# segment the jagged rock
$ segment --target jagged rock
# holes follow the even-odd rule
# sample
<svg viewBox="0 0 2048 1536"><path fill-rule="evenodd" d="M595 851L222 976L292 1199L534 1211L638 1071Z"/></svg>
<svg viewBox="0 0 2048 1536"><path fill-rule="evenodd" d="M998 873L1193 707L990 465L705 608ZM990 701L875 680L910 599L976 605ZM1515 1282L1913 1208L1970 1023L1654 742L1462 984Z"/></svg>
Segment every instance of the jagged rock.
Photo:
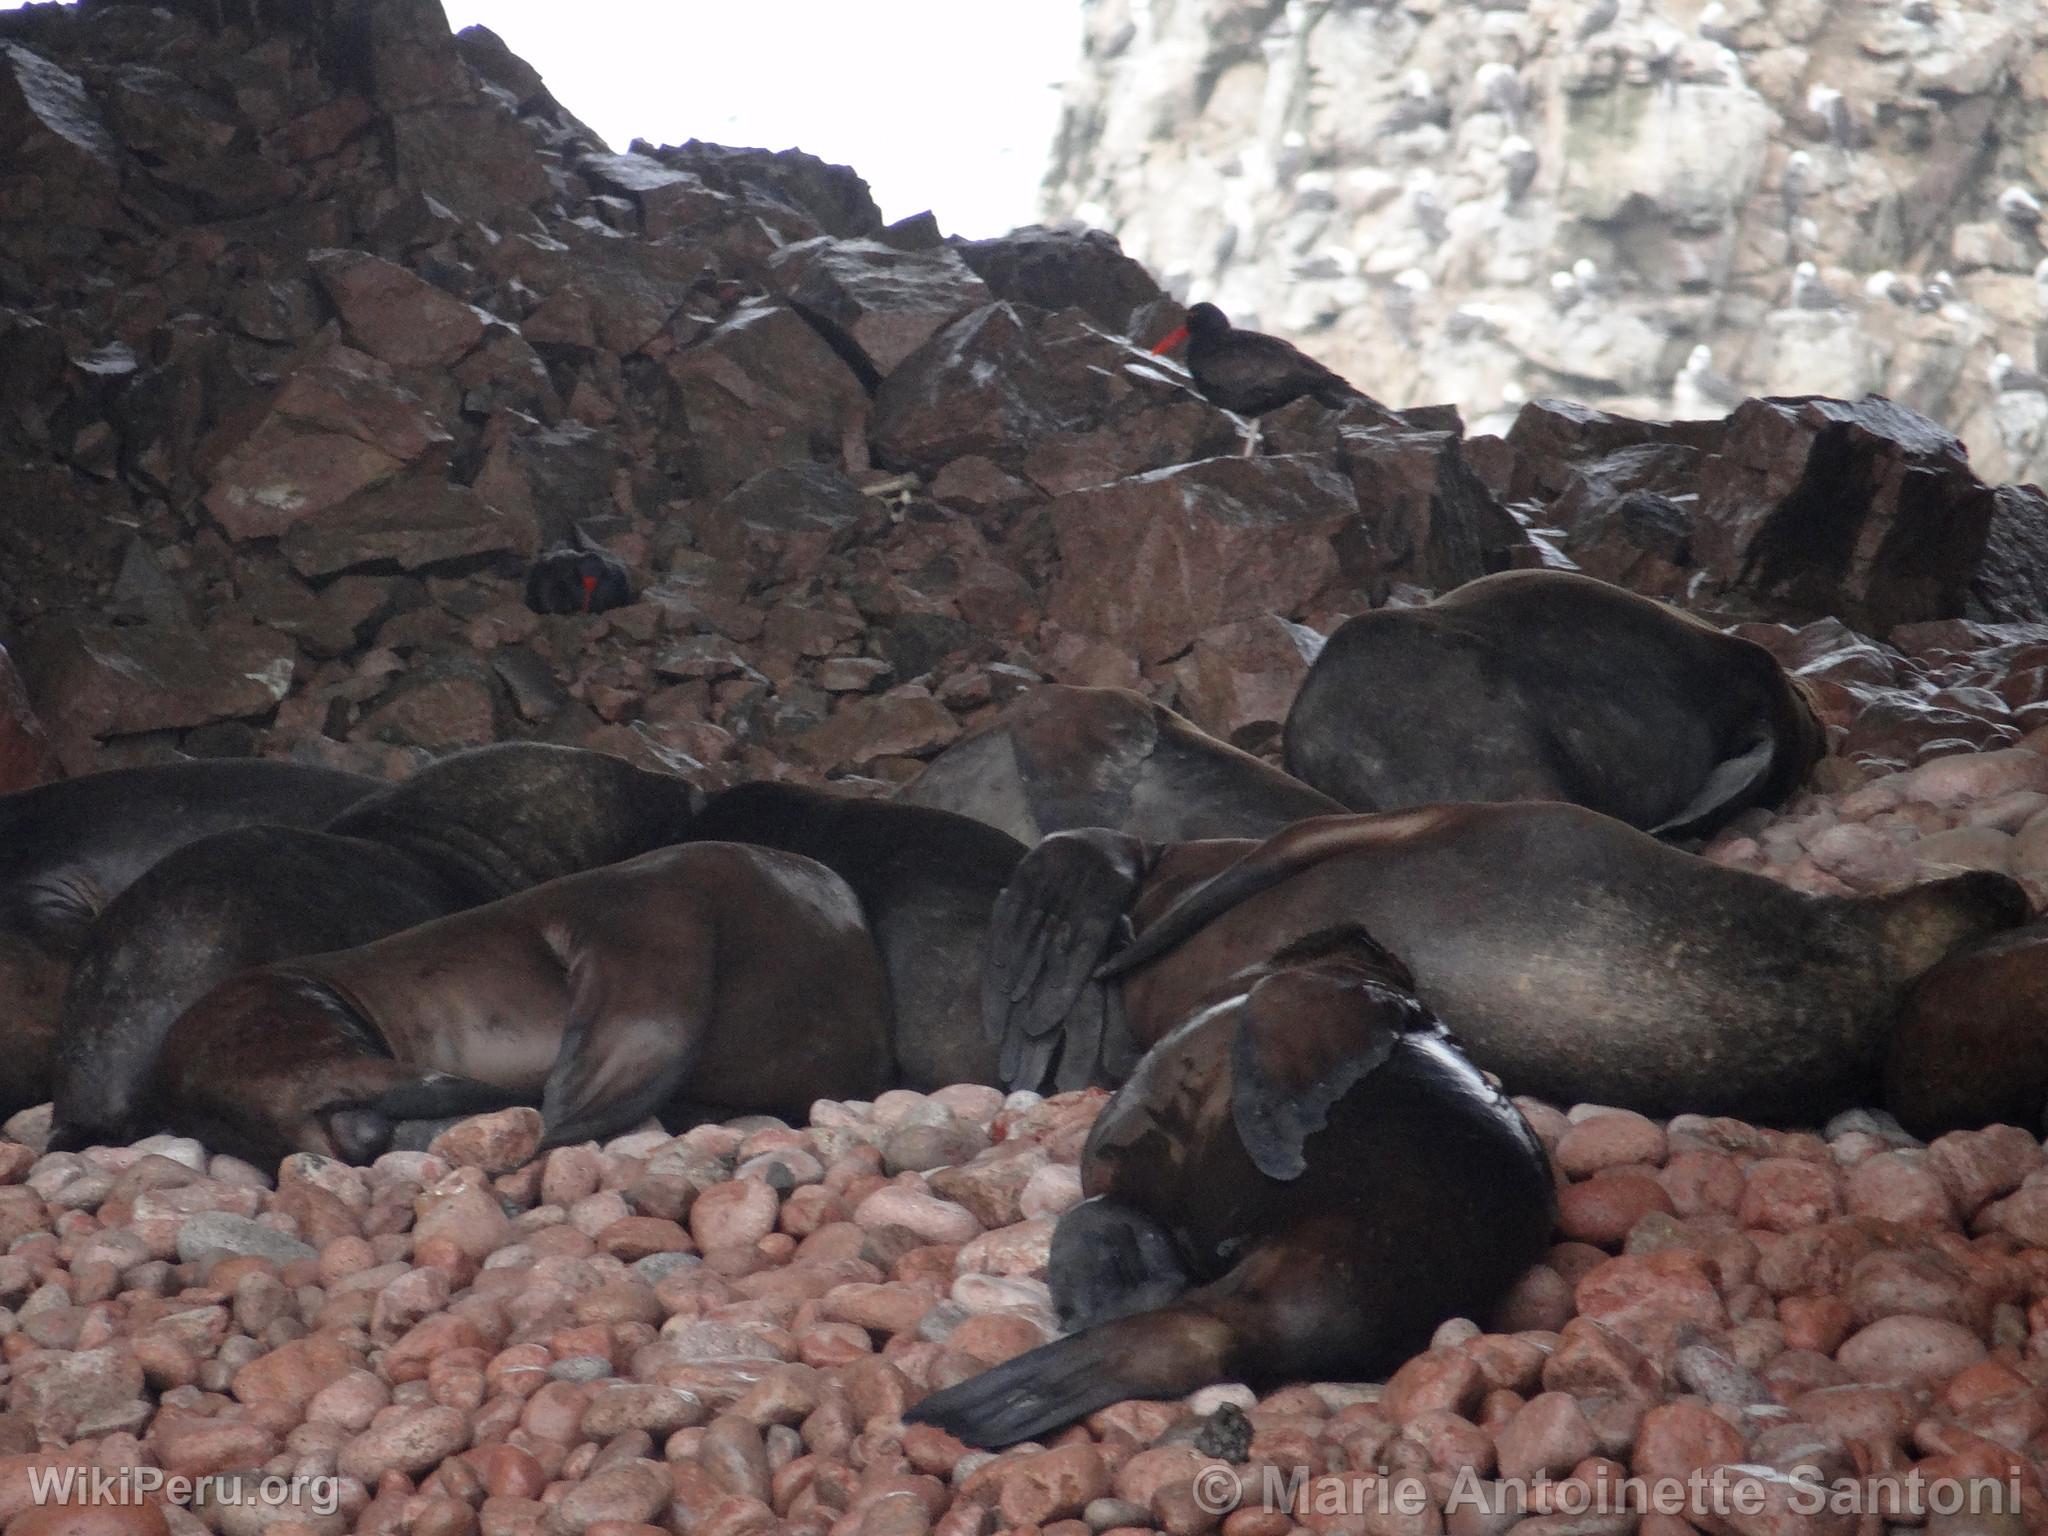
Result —
<svg viewBox="0 0 2048 1536"><path fill-rule="evenodd" d="M818 232L845 238L863 238L879 232L883 221L864 180L850 167L832 164L797 150L771 152L761 149L728 147L691 140L682 145L645 148L636 140L633 150L647 153L668 167L693 173L714 189L750 201L765 199L800 213L814 223Z"/></svg>
<svg viewBox="0 0 2048 1536"><path fill-rule="evenodd" d="M409 571L440 562L493 553L529 559L541 545L532 512L495 506L474 489L424 473L407 476L364 491L319 516L300 520L286 532L278 547L295 570L311 579L358 567L390 565Z"/></svg>
<svg viewBox="0 0 2048 1536"><path fill-rule="evenodd" d="M27 689L9 653L0 648L0 794L15 793L61 776L61 767L47 733L32 707Z"/></svg>
<svg viewBox="0 0 2048 1536"><path fill-rule="evenodd" d="M473 349L484 336L485 320L476 309L445 294L406 269L362 251L315 251L310 262L314 274L341 317L347 341L364 352L397 368L447 368Z"/></svg>
<svg viewBox="0 0 2048 1536"><path fill-rule="evenodd" d="M829 551L864 515L868 504L857 487L830 466L802 461L765 470L737 487L716 505L701 534L708 553L743 564L765 581L800 581L815 575Z"/></svg>
<svg viewBox="0 0 2048 1536"><path fill-rule="evenodd" d="M688 452L692 477L705 494L722 495L747 478L777 464L842 458L846 433L856 430L866 411L867 397L859 382L821 336L787 305L762 300L745 302L703 340L673 355L665 364L667 375L680 392L689 434Z"/></svg>
<svg viewBox="0 0 2048 1536"><path fill-rule="evenodd" d="M1377 548L1377 571L1443 591L1517 563L1517 551L1529 547L1528 535L1497 501L1462 456L1457 433L1397 431L1379 427L1346 428L1342 432L1342 451L1366 526Z"/></svg>
<svg viewBox="0 0 2048 1536"><path fill-rule="evenodd" d="M922 755L938 751L959 736L961 728L956 718L922 686L905 684L876 697L845 697L826 722L791 739L790 749L804 759L821 767L865 768L878 758Z"/></svg>
<svg viewBox="0 0 2048 1536"><path fill-rule="evenodd" d="M254 626L224 623L203 631L144 625L117 627L62 619L41 627L31 638L22 659L29 690L68 769L84 772L97 739L155 730L182 728L270 712L289 690L294 672L293 647L276 634Z"/></svg>
<svg viewBox="0 0 2048 1536"><path fill-rule="evenodd" d="M1166 297L1144 267L1123 252L1115 237L1105 230L1031 225L989 239L953 241L960 256L1000 300L1054 310L1076 306L1117 335L1139 337Z"/></svg>
<svg viewBox="0 0 2048 1536"><path fill-rule="evenodd" d="M473 664L470 671L478 675L420 676L395 691L389 699L359 721L350 734L352 739L419 747L438 754L497 740L495 706L486 671Z"/></svg>
<svg viewBox="0 0 2048 1536"><path fill-rule="evenodd" d="M544 430L508 433L494 444L473 481L477 495L503 514L533 528L543 546L572 543L582 522L602 518L611 510L613 476L620 460L617 446L606 434L571 421Z"/></svg>
<svg viewBox="0 0 2048 1536"><path fill-rule="evenodd" d="M1313 629L1270 613L1206 631L1173 669L1177 708L1210 734L1242 747L1254 748L1276 738L1302 682L1321 649L1324 637Z"/></svg>
<svg viewBox="0 0 2048 1536"><path fill-rule="evenodd" d="M949 321L991 302L990 290L957 255L947 250L905 252L875 241L837 240L825 236L778 252L771 265L792 303L824 328L843 355L857 356L875 378L885 377Z"/></svg>
<svg viewBox="0 0 2048 1536"><path fill-rule="evenodd" d="M1363 522L1351 482L1308 457L1220 458L1182 465L1058 497L1049 508L1061 566L1052 586L1047 614L1063 627L1127 646L1148 666L1177 655L1218 624L1269 613L1289 616L1347 572L1338 545L1357 556Z"/></svg>
<svg viewBox="0 0 2048 1536"><path fill-rule="evenodd" d="M289 375L248 429L227 447L211 468L204 505L232 539L275 537L397 473L408 464L433 465L451 438L435 417L393 377L387 364L351 348L335 345Z"/></svg>
<svg viewBox="0 0 2048 1536"><path fill-rule="evenodd" d="M1693 551L1699 564L1718 585L1773 616L1800 620L1831 614L1867 632L1882 633L1897 624L1960 615L1996 509L1994 494L1971 474L1960 443L1923 417L1875 396L1859 401L1748 401L1730 417L1721 449L1702 464Z"/></svg>
<svg viewBox="0 0 2048 1536"><path fill-rule="evenodd" d="M2028 622L2048 621L2048 499L2036 486L1999 486L1982 555L1969 584L1968 610L1971 617L1995 621Z"/></svg>

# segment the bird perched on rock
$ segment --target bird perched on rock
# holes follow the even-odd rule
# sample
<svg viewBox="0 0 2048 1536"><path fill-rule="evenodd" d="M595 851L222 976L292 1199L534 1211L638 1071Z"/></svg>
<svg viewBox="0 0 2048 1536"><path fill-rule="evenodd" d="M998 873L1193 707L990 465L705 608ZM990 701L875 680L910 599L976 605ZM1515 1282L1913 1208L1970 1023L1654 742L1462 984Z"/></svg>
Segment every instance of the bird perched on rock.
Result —
<svg viewBox="0 0 2048 1536"><path fill-rule="evenodd" d="M1559 269L1550 276L1549 283L1553 307L1562 312L1573 308L1583 297L1578 282L1570 271Z"/></svg>
<svg viewBox="0 0 2048 1536"><path fill-rule="evenodd" d="M1711 348L1704 343L1692 348L1685 365L1673 379L1672 393L1674 409L1681 417L1696 419L1722 415L1742 402L1742 393L1732 380L1714 370Z"/></svg>
<svg viewBox="0 0 2048 1536"><path fill-rule="evenodd" d="M529 572L525 592L525 604L535 612L547 614L595 614L626 605L634 599L627 568L617 558L588 539L579 528L573 544L556 547L538 556Z"/></svg>
<svg viewBox="0 0 2048 1536"><path fill-rule="evenodd" d="M1997 204L2000 215L2017 233L2029 238L2037 236L2042 217L2042 208L2038 199L2025 188L2017 185L2008 185L1999 194Z"/></svg>
<svg viewBox="0 0 2048 1536"><path fill-rule="evenodd" d="M1503 141L1498 153L1506 178L1506 202L1510 205L1517 203L1527 193L1535 178L1539 167L1538 153L1529 139L1516 133Z"/></svg>
<svg viewBox="0 0 2048 1536"><path fill-rule="evenodd" d="M1835 296L1822 279L1815 263L1802 260L1795 268L1792 284L1791 299L1793 307L1808 310L1831 310L1839 307Z"/></svg>
<svg viewBox="0 0 2048 1536"><path fill-rule="evenodd" d="M1931 312L1939 309L1954 299L1956 295L1953 276L1946 270L1936 271L1923 288L1915 303L1915 308L1923 312Z"/></svg>
<svg viewBox="0 0 2048 1536"><path fill-rule="evenodd" d="M1731 49L1739 45L1739 34L1731 24L1728 10L1721 0L1713 0L1700 12L1695 25L1699 35L1706 40Z"/></svg>
<svg viewBox="0 0 2048 1536"><path fill-rule="evenodd" d="M1911 305L1917 296L1911 281L1887 269L1873 273L1864 281L1863 290L1866 297L1873 301L1886 300L1901 306Z"/></svg>
<svg viewBox="0 0 2048 1536"><path fill-rule="evenodd" d="M1255 418L1305 396L1335 410L1370 397L1280 337L1234 327L1217 306L1200 302L1188 310L1183 323L1152 347L1153 354L1168 355L1186 342L1186 364L1200 393L1213 403L1242 417Z"/></svg>
<svg viewBox="0 0 2048 1536"><path fill-rule="evenodd" d="M2031 393L2048 395L2048 380L2036 372L2018 368L2010 354L2000 352L1993 358L1989 372L1994 389L2000 394L2015 393Z"/></svg>
<svg viewBox="0 0 2048 1536"><path fill-rule="evenodd" d="M1441 125L1449 120L1449 104L1437 91L1427 72L1420 69L1412 69L1404 76L1402 97L1379 126L1383 135L1396 135L1434 124Z"/></svg>
<svg viewBox="0 0 2048 1536"><path fill-rule="evenodd" d="M1855 135L1854 124L1847 101L1841 91L1825 84L1816 84L1809 88L1806 100L1807 113L1817 120L1825 134L1839 147L1851 147Z"/></svg>
<svg viewBox="0 0 2048 1536"><path fill-rule="evenodd" d="M1502 115L1511 126L1518 124L1525 102L1520 76L1512 66L1496 61L1490 61L1479 66L1473 79L1485 107Z"/></svg>

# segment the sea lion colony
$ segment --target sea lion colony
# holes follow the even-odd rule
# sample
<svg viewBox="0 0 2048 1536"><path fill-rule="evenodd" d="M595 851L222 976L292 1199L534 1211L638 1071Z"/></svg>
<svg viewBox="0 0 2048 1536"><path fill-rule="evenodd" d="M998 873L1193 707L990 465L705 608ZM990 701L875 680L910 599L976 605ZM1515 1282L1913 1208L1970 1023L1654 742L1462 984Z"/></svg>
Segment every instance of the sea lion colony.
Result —
<svg viewBox="0 0 2048 1536"><path fill-rule="evenodd" d="M1635 595L1566 573L1497 575L1380 622L1396 651L1348 624L1312 669L1287 723L1286 758L1360 811L1115 690L1042 688L890 802L763 782L711 795L596 753L518 744L455 755L384 791L319 780L342 808L322 825L282 825L241 764L91 776L12 798L53 809L14 889L17 937L72 957L59 1031L53 1145L74 1149L168 1129L266 1165L297 1151L368 1163L475 1113L539 1108L531 1155L630 1132L652 1114L670 1129L907 1089L1115 1090L1081 1155L1084 1194L1054 1229L1048 1280L1069 1337L938 1394L911 1416L987 1446L1031 1438L1128 1396L1179 1396L1221 1378L1278 1386L1319 1366L1382 1374L1453 1313L1485 1313L1541 1255L1558 1210L1543 1142L1499 1090L1657 1114L1731 1114L1808 1127L1882 1094L1909 1124L1945 1129L2042 1111L2048 1068L2033 1068L2027 892L2003 874L1961 873L1876 896L1807 895L1676 844L1799 785L1823 739L1808 698L1763 650ZM203 836L168 837L154 807L213 773L224 791ZM90 906L54 940L43 892L91 882ZM77 806L112 796L125 847ZM1430 714L1426 699L1477 697L1486 715ZM1988 993L1962 1025L1943 1006L1973 985Z"/></svg>

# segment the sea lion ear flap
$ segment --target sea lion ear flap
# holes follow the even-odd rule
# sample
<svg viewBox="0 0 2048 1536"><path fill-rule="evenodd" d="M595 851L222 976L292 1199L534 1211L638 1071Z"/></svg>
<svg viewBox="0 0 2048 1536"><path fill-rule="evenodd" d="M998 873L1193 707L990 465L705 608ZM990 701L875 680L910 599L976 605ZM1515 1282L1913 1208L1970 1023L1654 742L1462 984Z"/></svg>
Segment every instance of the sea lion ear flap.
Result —
<svg viewBox="0 0 2048 1536"><path fill-rule="evenodd" d="M1773 772L1777 756L1776 742L1768 732L1760 732L1737 753L1716 763L1690 801L1667 820L1649 830L1659 838L1676 838L1697 835L1711 822L1765 784Z"/></svg>
<svg viewBox="0 0 2048 1536"><path fill-rule="evenodd" d="M1257 1168L1272 1179L1293 1180L1305 1170L1305 1140L1326 1126L1330 1109L1371 1072L1387 1061L1409 1015L1417 1010L1412 1001L1377 985L1325 972L1282 971L1260 980L1244 998L1232 1047L1232 1115L1241 1142Z"/></svg>

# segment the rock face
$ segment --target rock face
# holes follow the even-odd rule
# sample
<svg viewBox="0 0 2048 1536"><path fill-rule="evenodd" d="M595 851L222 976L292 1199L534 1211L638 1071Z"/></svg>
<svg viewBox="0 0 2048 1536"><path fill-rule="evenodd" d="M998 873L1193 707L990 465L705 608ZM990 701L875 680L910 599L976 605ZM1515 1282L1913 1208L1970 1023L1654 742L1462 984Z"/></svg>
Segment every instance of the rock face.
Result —
<svg viewBox="0 0 2048 1536"><path fill-rule="evenodd" d="M2048 200L2048 79L2037 63L2048 19L2020 0L1881 6L1830 0L1789 8L1748 0L1541 0L1485 6L1276 5L1257 0L1146 7L1131 0L1084 0L1084 44L1045 189L1046 213L1110 229L1180 297L1213 299L1235 318L1287 336L1378 398L1401 404L1455 399L1483 424L1525 400L1559 393L1636 414L1720 417L1742 394L1886 394L1961 433L1987 479L2030 480L2048 473L2048 394L2027 376L2048 373L2039 200Z"/></svg>

